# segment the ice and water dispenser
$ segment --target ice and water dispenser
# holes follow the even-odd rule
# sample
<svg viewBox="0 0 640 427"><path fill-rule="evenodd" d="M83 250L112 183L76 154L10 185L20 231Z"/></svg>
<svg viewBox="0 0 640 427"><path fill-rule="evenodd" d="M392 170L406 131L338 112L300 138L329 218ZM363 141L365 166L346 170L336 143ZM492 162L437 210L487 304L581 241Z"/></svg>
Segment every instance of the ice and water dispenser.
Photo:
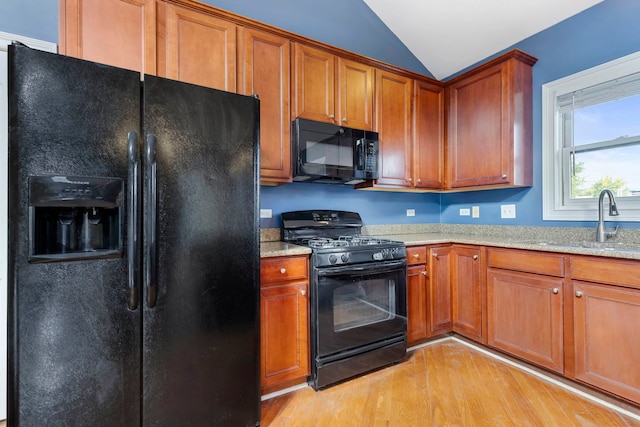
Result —
<svg viewBox="0 0 640 427"><path fill-rule="evenodd" d="M122 256L123 239L122 235L124 214L124 184L122 179L116 178L64 176L30 176L29 181L30 247L29 262L40 262L65 261L96 258L113 258Z"/></svg>

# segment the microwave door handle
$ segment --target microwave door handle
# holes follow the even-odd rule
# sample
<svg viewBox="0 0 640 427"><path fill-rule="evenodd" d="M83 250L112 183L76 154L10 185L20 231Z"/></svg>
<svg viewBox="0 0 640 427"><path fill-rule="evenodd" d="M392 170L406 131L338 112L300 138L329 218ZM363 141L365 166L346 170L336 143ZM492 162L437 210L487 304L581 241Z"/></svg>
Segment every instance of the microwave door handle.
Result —
<svg viewBox="0 0 640 427"><path fill-rule="evenodd" d="M366 144L364 139L360 139L356 141L357 169L360 170L364 170L365 168L365 156Z"/></svg>

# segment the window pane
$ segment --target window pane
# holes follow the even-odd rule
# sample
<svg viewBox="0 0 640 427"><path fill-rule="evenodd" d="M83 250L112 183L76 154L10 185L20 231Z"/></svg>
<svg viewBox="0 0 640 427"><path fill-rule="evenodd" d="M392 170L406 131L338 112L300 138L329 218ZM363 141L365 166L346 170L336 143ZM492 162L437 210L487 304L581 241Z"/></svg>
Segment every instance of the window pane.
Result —
<svg viewBox="0 0 640 427"><path fill-rule="evenodd" d="M596 142L612 140L621 137L626 137L640 135L640 95L631 97L625 98L577 110L574 111L574 145L577 146Z"/></svg>
<svg viewBox="0 0 640 427"><path fill-rule="evenodd" d="M640 196L640 176L638 160L640 156L640 144L636 144L613 148L604 149L581 153L575 153L574 172L572 179L571 198L597 197L603 188L608 188L613 191L614 195L622 197L629 196Z"/></svg>

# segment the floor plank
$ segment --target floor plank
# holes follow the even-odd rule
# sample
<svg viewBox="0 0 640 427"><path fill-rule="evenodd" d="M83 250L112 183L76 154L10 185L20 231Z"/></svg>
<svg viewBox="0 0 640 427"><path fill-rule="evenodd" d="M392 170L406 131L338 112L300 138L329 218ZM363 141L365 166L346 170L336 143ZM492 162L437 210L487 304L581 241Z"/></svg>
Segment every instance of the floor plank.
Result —
<svg viewBox="0 0 640 427"><path fill-rule="evenodd" d="M476 350L456 340L445 340L416 350L402 363L318 392L309 387L262 402L262 427L312 426L509 426L575 426L640 427L640 421L594 402Z"/></svg>

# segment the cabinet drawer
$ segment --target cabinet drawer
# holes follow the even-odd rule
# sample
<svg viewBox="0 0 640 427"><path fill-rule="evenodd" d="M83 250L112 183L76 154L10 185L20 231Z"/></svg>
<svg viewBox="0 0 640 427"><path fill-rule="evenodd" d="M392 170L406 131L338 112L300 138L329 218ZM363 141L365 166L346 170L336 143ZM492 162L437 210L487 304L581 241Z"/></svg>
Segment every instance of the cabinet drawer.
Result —
<svg viewBox="0 0 640 427"><path fill-rule="evenodd" d="M416 264L422 264L426 263L427 259L427 250L426 246L414 246L406 248L407 256L407 262L409 265Z"/></svg>
<svg viewBox="0 0 640 427"><path fill-rule="evenodd" d="M279 282L292 280L305 279L308 277L308 256L293 256L291 257L286 257L264 258L261 261L260 274L261 272L261 284L272 282Z"/></svg>
<svg viewBox="0 0 640 427"><path fill-rule="evenodd" d="M520 250L502 249L489 249L488 254L488 265L489 267L547 275L551 276L564 277L565 275L564 263L565 257L561 255Z"/></svg>
<svg viewBox="0 0 640 427"><path fill-rule="evenodd" d="M593 282L640 288L640 262L611 259L596 259L588 257L571 257L570 272L572 278L586 281Z"/></svg>

